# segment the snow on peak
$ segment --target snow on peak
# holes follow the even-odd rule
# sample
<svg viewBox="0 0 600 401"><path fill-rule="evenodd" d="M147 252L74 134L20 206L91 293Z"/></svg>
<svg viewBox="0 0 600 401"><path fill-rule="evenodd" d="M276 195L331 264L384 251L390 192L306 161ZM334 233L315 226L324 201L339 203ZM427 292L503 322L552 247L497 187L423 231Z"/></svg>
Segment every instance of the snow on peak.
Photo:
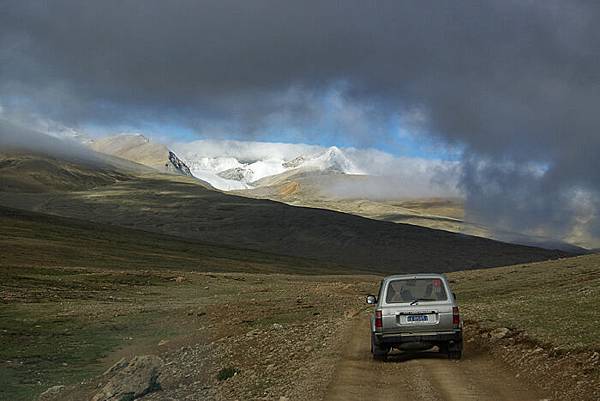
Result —
<svg viewBox="0 0 600 401"><path fill-rule="evenodd" d="M333 146L319 154L314 155L299 166L300 167L306 167L315 168L321 170L332 170L346 174L364 174L345 154L342 150L335 146Z"/></svg>
<svg viewBox="0 0 600 401"><path fill-rule="evenodd" d="M193 175L206 181L218 189L225 190L252 188L252 183L264 178L292 170L316 170L321 171L330 170L346 174L363 174L346 154L343 150L335 146L326 148L310 145L271 143L230 141L201 140L185 144L174 144L173 148L189 167Z"/></svg>
<svg viewBox="0 0 600 401"><path fill-rule="evenodd" d="M231 180L242 181L250 181L253 174L253 172L251 169L242 167L238 167L230 169L218 173L217 175L223 178Z"/></svg>

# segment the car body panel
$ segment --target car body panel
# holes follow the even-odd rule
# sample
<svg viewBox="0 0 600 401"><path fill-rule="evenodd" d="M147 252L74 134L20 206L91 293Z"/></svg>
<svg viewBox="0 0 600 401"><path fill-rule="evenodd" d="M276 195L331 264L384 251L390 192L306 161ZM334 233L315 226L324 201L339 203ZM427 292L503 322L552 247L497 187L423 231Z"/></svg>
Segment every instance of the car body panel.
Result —
<svg viewBox="0 0 600 401"><path fill-rule="evenodd" d="M462 321L458 328L453 325L453 307L457 306L446 277L440 274L411 274L390 276L383 279L380 288L375 309L382 312L382 328L375 328L375 317L373 312L371 319L371 329L379 341L394 338L400 341L404 339L429 337L433 338L442 335L449 335L456 336L462 329ZM399 283L399 280L417 280L420 279L440 280L445 294L445 299L432 301L402 302L387 302L391 282Z"/></svg>

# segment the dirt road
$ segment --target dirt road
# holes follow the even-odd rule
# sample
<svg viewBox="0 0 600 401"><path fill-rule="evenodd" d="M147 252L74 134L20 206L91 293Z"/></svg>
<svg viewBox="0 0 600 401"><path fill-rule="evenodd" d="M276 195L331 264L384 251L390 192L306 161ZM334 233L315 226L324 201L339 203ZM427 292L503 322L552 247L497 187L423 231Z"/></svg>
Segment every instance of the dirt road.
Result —
<svg viewBox="0 0 600 401"><path fill-rule="evenodd" d="M373 361L369 350L369 329L363 317L356 323L343 358L336 368L335 373L324 400L331 401L368 400L395 401L536 401L550 399L517 378L515 374L485 354L471 350L467 346L463 359L459 361L450 361L437 352L425 352L409 354L401 354L396 351L388 357L386 362Z"/></svg>

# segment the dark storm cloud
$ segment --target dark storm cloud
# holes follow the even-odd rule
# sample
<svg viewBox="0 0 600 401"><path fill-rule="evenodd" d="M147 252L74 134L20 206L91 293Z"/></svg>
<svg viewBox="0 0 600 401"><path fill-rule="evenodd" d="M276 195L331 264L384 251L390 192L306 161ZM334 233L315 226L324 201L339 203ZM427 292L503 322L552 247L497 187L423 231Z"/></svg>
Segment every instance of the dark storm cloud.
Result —
<svg viewBox="0 0 600 401"><path fill-rule="evenodd" d="M597 2L521 1L286 1L236 0L194 1L14 1L0 2L0 103L5 109L28 108L65 122L93 122L108 123L166 119L201 127L222 127L252 133L271 126L295 127L309 134L325 126L334 131L352 134L348 141L360 142L384 133L389 120L418 112L424 116L419 129L465 147L465 176L463 182L472 216L509 227L526 227L570 236L575 226L581 232L596 232L600 178L597 157L600 147L600 112L599 6ZM326 95L334 92L333 109Z"/></svg>

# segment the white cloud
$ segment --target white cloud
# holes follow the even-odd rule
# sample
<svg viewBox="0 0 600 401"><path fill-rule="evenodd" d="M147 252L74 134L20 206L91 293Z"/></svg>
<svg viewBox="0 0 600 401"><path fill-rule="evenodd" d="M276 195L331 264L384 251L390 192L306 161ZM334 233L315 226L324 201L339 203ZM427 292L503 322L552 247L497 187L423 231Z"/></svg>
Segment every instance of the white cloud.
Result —
<svg viewBox="0 0 600 401"><path fill-rule="evenodd" d="M199 140L187 143L172 143L171 148L177 153L191 158L195 156L199 158L206 157L210 158L223 157L234 157L243 162L252 162L260 160L279 159L286 160L290 160L302 154L313 154L325 149L319 146L302 144L294 144L263 142L224 140Z"/></svg>
<svg viewBox="0 0 600 401"><path fill-rule="evenodd" d="M383 151L372 149L343 148L342 152L356 169L369 177L361 180L341 180L331 185L327 189L329 195L340 197L374 199L387 199L413 197L432 197L461 196L460 192L457 188L460 172L460 163L420 158L397 157ZM244 163L248 167L266 161L275 164L291 160L299 156L310 156L325 152L327 148L313 145L222 140L200 140L189 143L174 143L171 147L178 155L191 164L192 171L197 170L206 177L210 170L217 172L238 166L237 161ZM270 169L272 174L276 174L285 170ZM229 185L223 185L222 189L228 189ZM214 182L218 188L221 183ZM259 174L261 178L266 174Z"/></svg>

